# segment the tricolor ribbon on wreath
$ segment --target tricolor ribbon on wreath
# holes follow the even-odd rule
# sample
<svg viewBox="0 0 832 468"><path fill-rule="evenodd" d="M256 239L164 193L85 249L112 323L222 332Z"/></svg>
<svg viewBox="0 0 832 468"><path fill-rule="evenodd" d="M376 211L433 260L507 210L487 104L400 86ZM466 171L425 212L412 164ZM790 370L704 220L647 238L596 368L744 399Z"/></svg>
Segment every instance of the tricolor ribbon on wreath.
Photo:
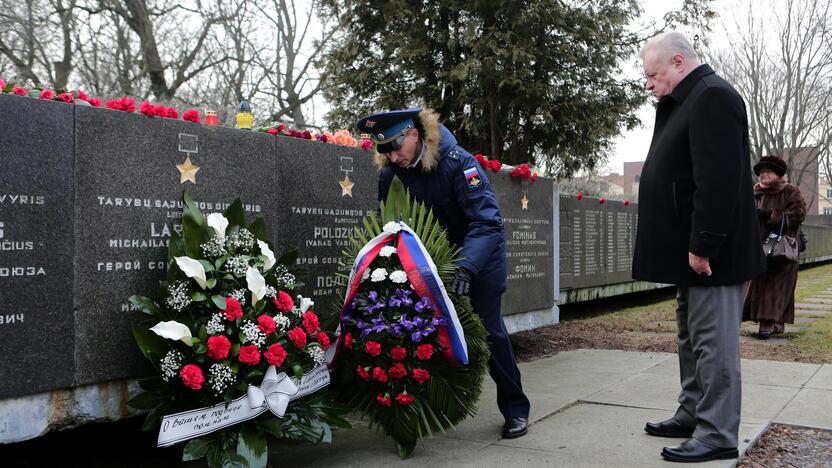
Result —
<svg viewBox="0 0 832 468"><path fill-rule="evenodd" d="M341 313L342 317L355 296L368 268L384 246L393 243L408 279L419 297L427 297L434 307L436 317L443 317L448 325L439 325L437 329L440 343L445 349L444 353L448 359L463 364L468 364L468 352L463 330L453 303L449 297L440 277L436 266L424 245L412 229L405 222L386 224L383 232L368 242L359 252L348 279L344 304ZM337 343L327 355L328 363L334 361L343 339L339 332Z"/></svg>
<svg viewBox="0 0 832 468"><path fill-rule="evenodd" d="M190 439L203 436L226 427L247 421L269 411L279 418L283 417L290 401L297 399L314 392L329 384L330 378L327 366L322 365L313 369L298 381L290 377L284 372L277 373L275 366L269 366L260 386L249 385L246 394L228 403L221 403L214 406L191 410L166 416L163 418L156 446L169 446Z"/></svg>

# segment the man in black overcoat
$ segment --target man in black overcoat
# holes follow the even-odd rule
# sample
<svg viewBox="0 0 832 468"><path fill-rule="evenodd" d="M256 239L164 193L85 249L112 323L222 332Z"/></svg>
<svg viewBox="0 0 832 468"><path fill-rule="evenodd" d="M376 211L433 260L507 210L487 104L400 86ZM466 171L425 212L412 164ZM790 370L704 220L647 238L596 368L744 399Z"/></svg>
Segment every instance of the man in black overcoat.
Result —
<svg viewBox="0 0 832 468"><path fill-rule="evenodd" d="M658 36L647 43L641 53L648 88L658 100L653 138L642 172L639 185L638 228L633 264L633 277L640 280L677 285L678 346L681 386L678 409L671 419L657 423L648 423L644 430L655 436L690 438L679 446L663 448L662 455L666 460L682 462L737 458L741 395L739 339L744 283L765 270L765 260L760 243L750 164L747 117L744 102L736 90L699 59L690 42L680 33L670 32Z"/></svg>

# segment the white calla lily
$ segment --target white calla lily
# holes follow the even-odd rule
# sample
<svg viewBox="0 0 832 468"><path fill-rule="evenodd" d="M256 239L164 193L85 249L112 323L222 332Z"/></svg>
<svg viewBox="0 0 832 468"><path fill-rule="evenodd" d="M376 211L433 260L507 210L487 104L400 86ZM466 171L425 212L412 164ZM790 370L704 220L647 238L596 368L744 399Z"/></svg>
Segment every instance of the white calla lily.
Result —
<svg viewBox="0 0 832 468"><path fill-rule="evenodd" d="M207 216L207 222L208 226L212 228L215 232L217 236L224 239L226 230L228 226L229 222L221 213L213 213Z"/></svg>
<svg viewBox="0 0 832 468"><path fill-rule="evenodd" d="M178 266L189 278L193 278L200 286L202 289L206 289L206 281L207 283L206 273L202 264L198 261L183 255L182 257L174 257Z"/></svg>
<svg viewBox="0 0 832 468"><path fill-rule="evenodd" d="M264 266L266 269L270 269L276 262L276 260L273 251L269 247L267 243L259 239L257 242L263 256L267 257L267 260Z"/></svg>
<svg viewBox="0 0 832 468"><path fill-rule="evenodd" d="M176 340L180 340L189 346L192 346L192 335L190 329L184 324L174 321L167 321L165 322L160 322L150 329L159 336L167 339Z"/></svg>
<svg viewBox="0 0 832 468"><path fill-rule="evenodd" d="M249 266L246 273L247 286L254 298L254 303L258 302L267 294L267 287L264 278L259 271Z"/></svg>
<svg viewBox="0 0 832 468"><path fill-rule="evenodd" d="M297 296L298 300L299 308L302 314L308 311L312 307L314 306L314 302L312 299L308 298L299 295Z"/></svg>

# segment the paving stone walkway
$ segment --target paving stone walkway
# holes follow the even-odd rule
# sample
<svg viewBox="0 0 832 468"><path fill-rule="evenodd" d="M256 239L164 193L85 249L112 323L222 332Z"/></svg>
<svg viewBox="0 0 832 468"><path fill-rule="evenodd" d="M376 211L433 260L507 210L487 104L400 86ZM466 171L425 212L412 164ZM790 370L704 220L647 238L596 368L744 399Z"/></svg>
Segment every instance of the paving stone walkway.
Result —
<svg viewBox="0 0 832 468"><path fill-rule="evenodd" d="M354 429L337 433L331 446L297 445L285 442L273 444L270 455L271 462L284 466L327 466L348 467L371 466L488 467L492 466L637 467L679 466L663 461L659 455L663 446L679 443L683 439L665 439L648 436L642 431L645 421L666 419L672 416L679 387L677 357L670 353L646 353L609 350L579 350L559 353L555 356L521 364L524 386L532 402L532 425L528 436L512 440L499 438L502 419L496 406L494 384L488 379L477 417L464 422L455 430L428 440L407 460L399 461L391 442L368 430L364 422L358 421ZM752 360L743 360L743 403L740 436L742 451L759 438L770 423L777 422L832 430L832 366L828 365ZM710 462L696 466L723 467L736 465L737 460Z"/></svg>

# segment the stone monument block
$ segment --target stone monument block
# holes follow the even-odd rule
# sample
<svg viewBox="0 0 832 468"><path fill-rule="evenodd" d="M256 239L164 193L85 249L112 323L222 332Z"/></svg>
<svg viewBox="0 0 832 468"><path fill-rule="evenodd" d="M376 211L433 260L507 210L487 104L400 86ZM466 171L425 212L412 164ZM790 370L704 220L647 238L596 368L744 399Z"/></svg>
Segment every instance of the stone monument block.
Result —
<svg viewBox="0 0 832 468"><path fill-rule="evenodd" d="M554 262L553 182L549 179L539 178L533 183L512 178L507 171L496 174L489 172L488 177L496 193L504 223L507 248L508 288L503 297L503 315L534 311L547 310L554 306L555 298L554 284L556 272Z"/></svg>
<svg viewBox="0 0 832 468"><path fill-rule="evenodd" d="M184 190L189 191L204 213L221 212L238 196L243 200L249 223L257 216L275 217L275 136L201 125L180 120L148 118L143 115L78 106L76 110L76 155L75 176L77 191L75 215L77 223L76 311L77 382L81 384L135 376L149 369L133 341L131 326L147 316L129 305L128 298L134 294L153 296L166 269L167 250L171 234L181 232L182 196Z"/></svg>
<svg viewBox="0 0 832 468"><path fill-rule="evenodd" d="M337 292L340 283L336 275L339 258L355 227L359 227L364 216L377 208L378 174L373 164L373 152L312 141L281 137L277 143L277 182L278 215L275 219L279 253L295 249L299 251L297 266L300 270L300 278L305 284L302 294L313 298L320 309L338 301Z"/></svg>
<svg viewBox="0 0 832 468"><path fill-rule="evenodd" d="M0 98L0 341L4 356L0 368L0 399L13 396L31 394L72 385L74 365L73 276L73 109L72 105L4 94Z"/></svg>

